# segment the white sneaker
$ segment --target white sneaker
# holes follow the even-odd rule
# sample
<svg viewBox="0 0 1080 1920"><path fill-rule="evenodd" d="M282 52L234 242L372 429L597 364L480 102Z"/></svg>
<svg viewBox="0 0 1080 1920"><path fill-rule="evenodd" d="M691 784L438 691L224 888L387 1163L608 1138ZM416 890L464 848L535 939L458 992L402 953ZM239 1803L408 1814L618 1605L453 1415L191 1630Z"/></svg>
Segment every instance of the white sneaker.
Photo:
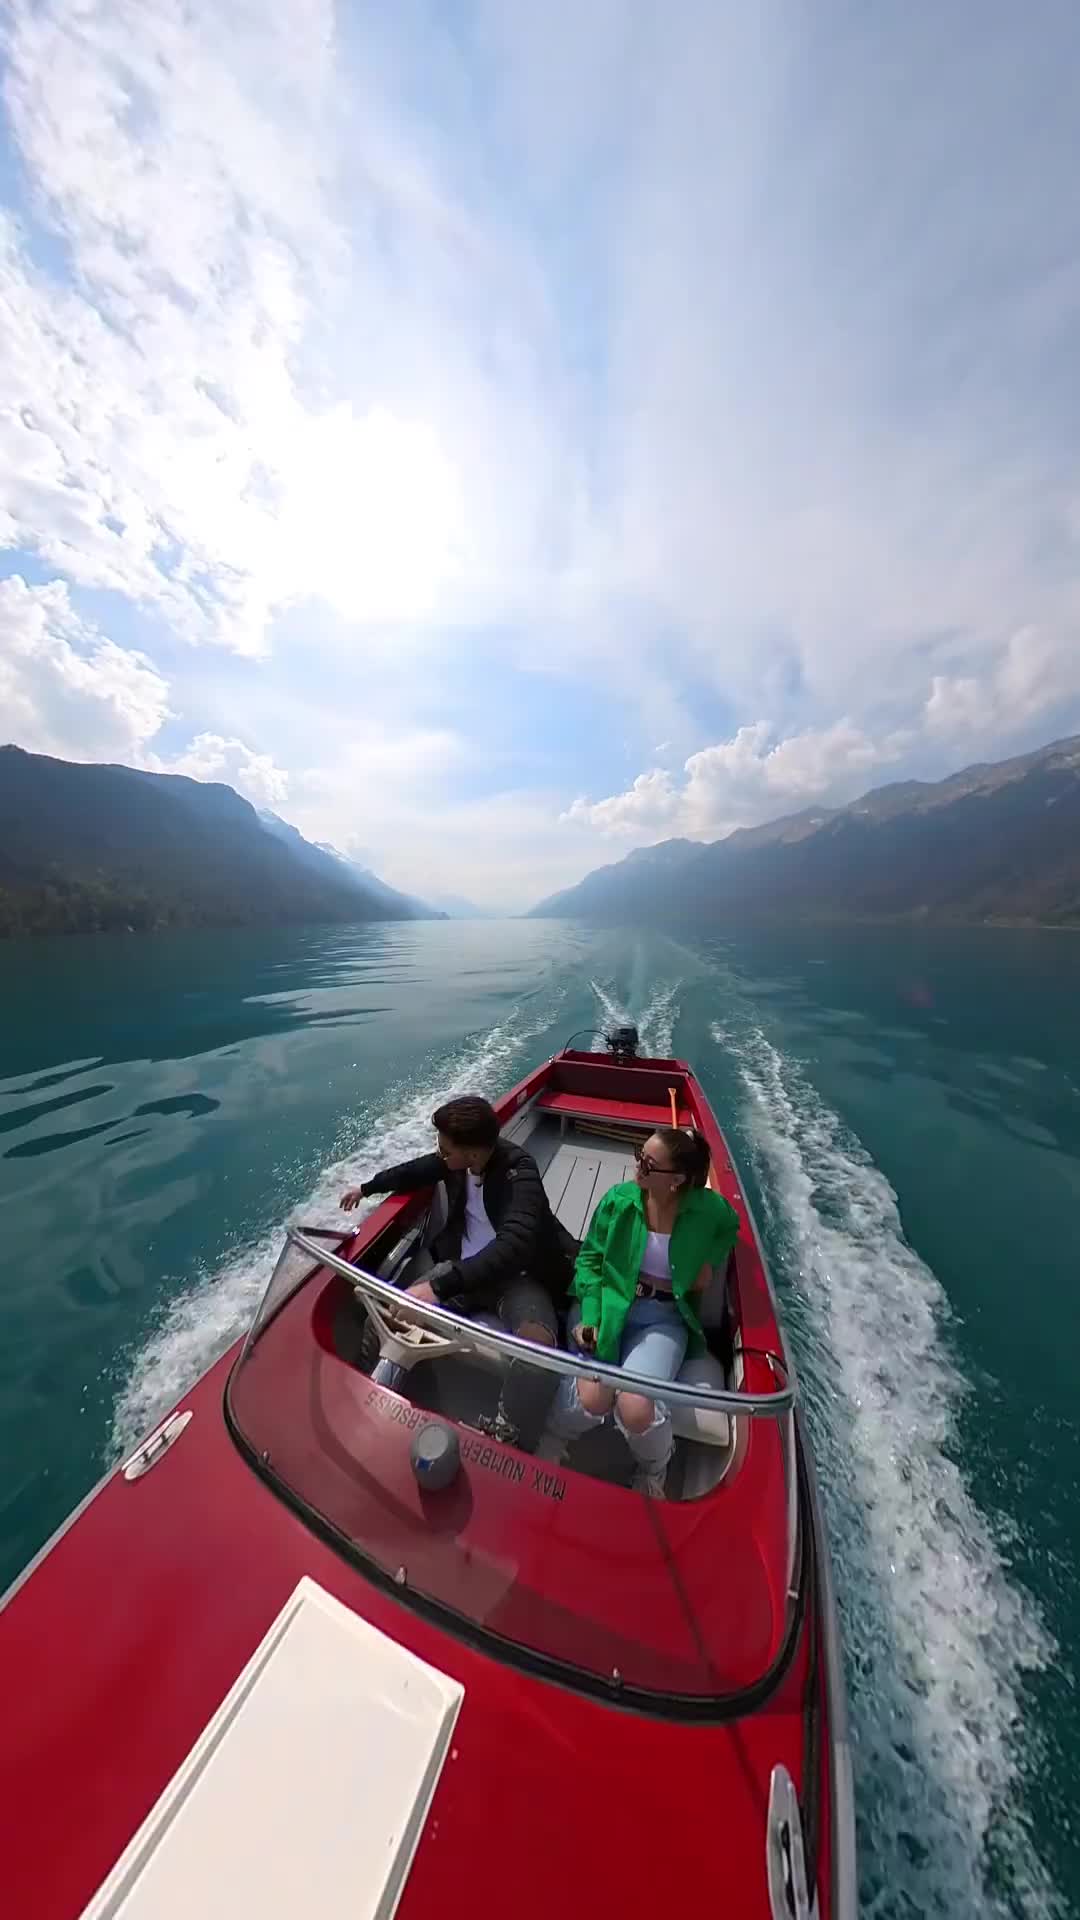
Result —
<svg viewBox="0 0 1080 1920"><path fill-rule="evenodd" d="M642 1493L651 1498L661 1499L665 1497L665 1487L667 1471L667 1462L662 1466L652 1467L645 1465L640 1465L635 1472L631 1485L633 1490Z"/></svg>
<svg viewBox="0 0 1080 1920"><path fill-rule="evenodd" d="M567 1450L568 1442L546 1429L535 1446L533 1457L558 1465L564 1464Z"/></svg>

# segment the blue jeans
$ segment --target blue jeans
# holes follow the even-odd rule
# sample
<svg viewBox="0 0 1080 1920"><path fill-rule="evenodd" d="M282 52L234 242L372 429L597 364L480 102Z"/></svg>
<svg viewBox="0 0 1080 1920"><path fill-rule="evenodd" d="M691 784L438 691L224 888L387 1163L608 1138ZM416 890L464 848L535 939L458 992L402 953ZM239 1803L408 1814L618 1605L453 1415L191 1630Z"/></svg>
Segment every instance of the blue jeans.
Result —
<svg viewBox="0 0 1080 1920"><path fill-rule="evenodd" d="M689 1335L687 1325L674 1301L654 1298L635 1300L629 1311L620 1343L619 1365L660 1380L674 1380L684 1362ZM617 1399L613 1417L637 1462L651 1469L662 1469L668 1463L675 1443L669 1409L661 1401L655 1401L652 1424L643 1432L630 1432L621 1420ZM576 1380L563 1378L549 1417L548 1430L567 1442L602 1424L607 1416L588 1412L580 1403ZM580 1306L574 1303L567 1326L571 1334L581 1320Z"/></svg>

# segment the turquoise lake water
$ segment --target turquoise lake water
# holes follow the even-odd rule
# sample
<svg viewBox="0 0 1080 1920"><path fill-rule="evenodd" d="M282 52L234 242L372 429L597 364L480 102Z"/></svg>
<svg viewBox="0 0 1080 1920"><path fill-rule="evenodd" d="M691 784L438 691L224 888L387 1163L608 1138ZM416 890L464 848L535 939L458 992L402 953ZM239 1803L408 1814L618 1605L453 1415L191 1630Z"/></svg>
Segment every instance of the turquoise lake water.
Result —
<svg viewBox="0 0 1080 1920"><path fill-rule="evenodd" d="M0 1587L14 1574L84 1491L243 1326L267 1280L286 1219L332 1220L345 1176L428 1145L430 1110L448 1090L500 1091L579 1028L612 1016L636 1018L647 1050L686 1056L699 1073L743 1167L765 1237L806 1396L828 1510L852 1703L864 1915L1079 1915L1080 1613L1080 937L999 930L859 930L676 943L661 936L516 922L82 939L0 946L0 1224Z"/></svg>

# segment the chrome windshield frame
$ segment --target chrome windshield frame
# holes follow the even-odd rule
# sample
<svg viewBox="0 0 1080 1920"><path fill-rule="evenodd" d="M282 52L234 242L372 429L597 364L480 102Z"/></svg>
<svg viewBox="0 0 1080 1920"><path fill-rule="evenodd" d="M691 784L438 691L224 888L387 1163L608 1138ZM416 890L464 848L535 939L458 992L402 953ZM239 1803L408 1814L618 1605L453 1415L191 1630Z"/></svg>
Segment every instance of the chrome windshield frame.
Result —
<svg viewBox="0 0 1080 1920"><path fill-rule="evenodd" d="M556 1375L592 1380L619 1390L634 1389L656 1398L660 1388L665 1403L723 1412L731 1416L779 1419L788 1414L796 1403L797 1388L779 1354L764 1355L780 1383L774 1393L763 1394L707 1387L677 1380L659 1383L655 1377L535 1343L438 1306L423 1305L396 1286L316 1244L299 1228L289 1227L286 1239L310 1257L315 1268L327 1268L346 1280L360 1299L368 1297L393 1313L395 1319L453 1339L459 1351L470 1349L525 1364ZM258 1338L258 1315L252 1335Z"/></svg>

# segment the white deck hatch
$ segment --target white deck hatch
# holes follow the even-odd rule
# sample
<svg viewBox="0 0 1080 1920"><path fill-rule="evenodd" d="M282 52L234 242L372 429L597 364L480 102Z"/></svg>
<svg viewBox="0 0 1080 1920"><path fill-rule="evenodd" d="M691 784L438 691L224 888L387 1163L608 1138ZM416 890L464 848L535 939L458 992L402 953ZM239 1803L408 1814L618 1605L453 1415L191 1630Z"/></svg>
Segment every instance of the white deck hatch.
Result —
<svg viewBox="0 0 1080 1920"><path fill-rule="evenodd" d="M398 1904L450 1743L464 1690L460 1683L421 1661L304 1577L151 1812L84 1913L84 1920L291 1920L388 1920Z"/></svg>

